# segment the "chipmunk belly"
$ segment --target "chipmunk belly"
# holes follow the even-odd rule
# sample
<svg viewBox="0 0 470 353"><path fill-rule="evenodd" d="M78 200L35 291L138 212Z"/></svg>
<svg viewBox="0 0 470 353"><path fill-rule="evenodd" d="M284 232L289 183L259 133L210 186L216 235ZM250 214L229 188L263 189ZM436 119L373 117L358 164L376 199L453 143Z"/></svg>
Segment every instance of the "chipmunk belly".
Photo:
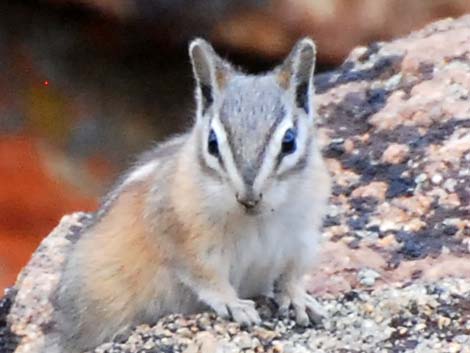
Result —
<svg viewBox="0 0 470 353"><path fill-rule="evenodd" d="M242 298L250 298L256 296L270 294L272 290L273 283L281 273L287 262L289 257L285 255L286 248L282 239L284 236L283 227L275 227L272 221L266 222L258 218L251 218L239 230L239 237L240 241L237 247L237 251L232 261L231 281Z"/></svg>

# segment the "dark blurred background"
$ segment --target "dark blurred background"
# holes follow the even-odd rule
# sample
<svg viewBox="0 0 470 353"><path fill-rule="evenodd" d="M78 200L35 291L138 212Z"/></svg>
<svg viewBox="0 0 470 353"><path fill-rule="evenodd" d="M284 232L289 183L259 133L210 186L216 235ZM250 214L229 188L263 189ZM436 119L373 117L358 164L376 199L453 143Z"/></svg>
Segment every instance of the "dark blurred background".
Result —
<svg viewBox="0 0 470 353"><path fill-rule="evenodd" d="M131 162L137 153L171 133L190 126L193 106L192 95L193 85L187 52L187 41L196 36L202 36L212 41L222 55L253 72L266 70L281 59L300 36L311 35L317 42L319 55L317 71L324 71L339 65L353 47L402 35L436 19L470 12L470 0L176 0L72 0L0 1L0 290L13 283L16 275L40 241L57 223L64 214L79 210L95 210L99 198L116 175Z"/></svg>

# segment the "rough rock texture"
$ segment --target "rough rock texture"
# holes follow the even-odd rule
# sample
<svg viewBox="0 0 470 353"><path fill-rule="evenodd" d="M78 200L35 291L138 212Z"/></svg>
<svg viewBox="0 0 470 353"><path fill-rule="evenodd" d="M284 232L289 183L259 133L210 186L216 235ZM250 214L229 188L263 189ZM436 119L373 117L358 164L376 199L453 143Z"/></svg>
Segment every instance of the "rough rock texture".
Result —
<svg viewBox="0 0 470 353"><path fill-rule="evenodd" d="M50 297L59 282L61 268L71 243L71 239L78 234L88 216L82 213L76 213L70 216L65 216L61 222L41 244L32 257L29 263L20 274L15 285L16 295L9 311L7 323L13 335L19 338L19 344L14 353L40 352L44 341L44 336L52 324L51 320L53 308ZM14 338L7 336L7 342L15 342Z"/></svg>
<svg viewBox="0 0 470 353"><path fill-rule="evenodd" d="M17 345L18 341L17 337L11 330L10 324L7 320L7 315L9 314L13 301L15 300L16 290L12 289L8 289L5 293L4 297L0 299L0 352L5 353L9 353L14 351Z"/></svg>
<svg viewBox="0 0 470 353"><path fill-rule="evenodd" d="M460 19L437 22L403 39L356 49L340 69L317 77L320 135L329 168L335 179L330 211L325 220L323 260L309 278L311 291L319 297L329 315L322 327L299 329L290 320L277 318L275 306L268 300L260 300L258 305L265 320L259 327L244 329L206 313L190 317L170 316L151 326L139 326L131 335L98 347L94 353L143 352L308 352L470 352L470 201L470 15ZM44 338L51 326L50 318L53 307L48 299L56 286L69 245L86 219L84 213L64 217L61 223L41 245L11 291L0 303L0 348L7 352L26 353L39 352Z"/></svg>
<svg viewBox="0 0 470 353"><path fill-rule="evenodd" d="M341 265L350 270L366 265L382 274L382 283L414 277L423 277L433 280L456 272L469 274L470 262L463 259L470 249L470 15L457 21L447 20L438 22L405 38L386 44L374 44L367 48L356 48L339 71L317 77L318 101L327 162L336 182L331 201L331 211L326 220L325 237L335 242L326 244L334 254L346 247L355 249L349 262L336 256L336 264L324 264L332 269L327 278L337 272ZM345 281L340 274L338 281L349 287L351 281ZM415 261L400 265L403 260Z"/></svg>

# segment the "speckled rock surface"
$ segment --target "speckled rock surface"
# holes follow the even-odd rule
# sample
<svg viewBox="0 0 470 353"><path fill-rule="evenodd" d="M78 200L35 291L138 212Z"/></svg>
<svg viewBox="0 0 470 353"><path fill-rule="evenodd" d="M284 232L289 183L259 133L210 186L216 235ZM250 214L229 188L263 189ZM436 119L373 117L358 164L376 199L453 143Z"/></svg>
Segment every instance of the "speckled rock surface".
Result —
<svg viewBox="0 0 470 353"><path fill-rule="evenodd" d="M300 329L289 319L278 318L274 304L267 299L260 299L258 306L264 320L260 326L245 329L207 313L186 317L175 315L164 318L152 326L140 325L130 335L96 348L95 353L154 352L341 352L470 352L470 43L470 15L457 20L440 21L405 38L356 49L340 69L317 77L320 135L329 168L335 179L330 209L325 221L323 254L319 264L309 277L309 287L329 313L322 326ZM77 214L66 217L41 245L11 291L0 302L0 352L40 353L44 339L53 324L50 319L53 307L49 299L58 281L62 264L69 247L86 220L86 214Z"/></svg>
<svg viewBox="0 0 470 353"><path fill-rule="evenodd" d="M329 316L322 327L306 329L295 327L293 321L285 319L281 320L275 316L275 307L271 307L265 302L260 304L264 321L260 326L248 329L242 329L236 324L225 322L206 313L187 318L176 315L169 316L153 327L141 326L123 343L107 343L96 349L94 353L147 352L199 352L203 353L220 352L270 352L274 353L289 352L401 352L405 351L422 352L470 352L470 282L463 280L447 280L435 285L414 284L402 287L393 287L368 293L367 291L351 291L331 300L324 300L323 304Z"/></svg>
<svg viewBox="0 0 470 353"><path fill-rule="evenodd" d="M316 78L322 137L327 164L335 180L330 212L325 221L325 237L331 241L325 245L331 253L343 252L344 256L332 265L330 256L322 269L328 273L317 272L311 286L321 278L334 278L349 290L362 267L370 267L380 274L378 285L394 281L405 281L422 277L431 281L447 275L468 275L470 266L470 135L470 15L457 20L442 20L408 36L389 43L374 44L367 48L356 48L345 63L338 71L320 76Z"/></svg>
<svg viewBox="0 0 470 353"><path fill-rule="evenodd" d="M18 353L41 352L44 342L44 338L52 324L53 305L50 299L52 294L57 286L64 260L71 244L71 239L78 234L88 216L82 213L76 213L72 215L63 217L60 223L43 241L19 276L10 296L9 311L4 327L8 329L8 334L0 337L0 349L5 344L7 348L0 353L8 353L13 352ZM2 323L0 319L0 328Z"/></svg>

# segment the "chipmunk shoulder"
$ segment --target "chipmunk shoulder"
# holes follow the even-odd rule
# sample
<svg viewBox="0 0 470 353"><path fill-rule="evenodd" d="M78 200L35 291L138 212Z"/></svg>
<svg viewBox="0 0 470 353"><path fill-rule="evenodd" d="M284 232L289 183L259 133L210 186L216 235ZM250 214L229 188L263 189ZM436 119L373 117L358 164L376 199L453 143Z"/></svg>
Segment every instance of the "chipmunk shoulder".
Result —
<svg viewBox="0 0 470 353"><path fill-rule="evenodd" d="M316 51L314 43L308 38L299 41L282 64L270 72L260 75L247 75L235 69L231 64L219 57L207 41L198 38L190 44L189 51L196 83L196 99L197 109L193 127L185 134L176 137L145 153L110 194L96 215L93 224L87 227L73 246L66 263L56 296L59 344L63 352L79 352L89 349L138 324L155 322L158 318L171 313L192 313L204 310L213 310L219 315L247 325L260 323L260 318L251 297L271 294L276 282L278 291L276 299L283 311L293 306L298 324L305 325L322 316L322 308L306 291L301 278L312 269L330 188L330 180L316 142L313 76Z"/></svg>

